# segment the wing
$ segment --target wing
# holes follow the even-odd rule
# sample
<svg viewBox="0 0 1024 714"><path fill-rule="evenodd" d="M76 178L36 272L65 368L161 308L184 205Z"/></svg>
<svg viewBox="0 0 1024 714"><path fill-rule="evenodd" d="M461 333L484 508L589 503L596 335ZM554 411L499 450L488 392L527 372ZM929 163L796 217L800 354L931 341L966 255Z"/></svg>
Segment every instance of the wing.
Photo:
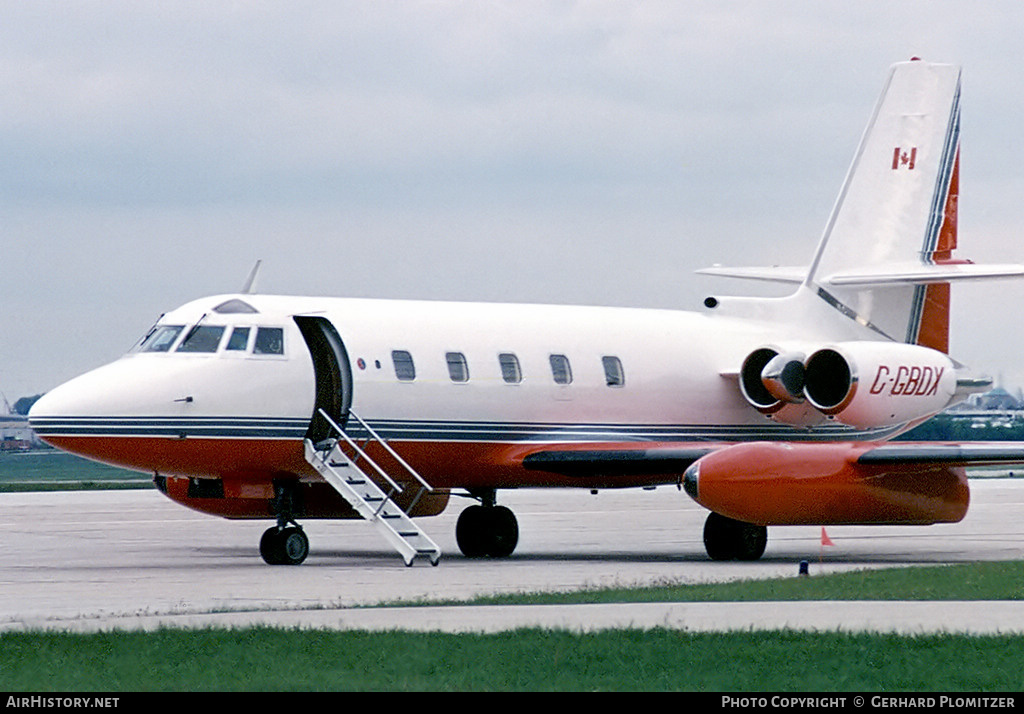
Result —
<svg viewBox="0 0 1024 714"><path fill-rule="evenodd" d="M662 442L646 444L638 448L624 448L623 443L587 444L576 446L566 445L555 448L544 448L528 454L522 459L522 465L526 470L541 471L579 478L606 477L664 476L669 481L677 481L688 467L704 456L713 452L722 446L696 446L690 443Z"/></svg>
<svg viewBox="0 0 1024 714"><path fill-rule="evenodd" d="M890 442L866 450L857 459L858 463L879 465L914 464L944 466L967 466L1024 464L1024 442L976 442L956 443L934 442Z"/></svg>
<svg viewBox="0 0 1024 714"><path fill-rule="evenodd" d="M662 476L676 478L704 456L729 448L731 444L697 445L687 442L655 442L629 448L617 442L577 445L560 445L556 448L541 447L521 457L522 467L529 471L540 471L578 478L628 476ZM888 442L874 445L862 445L863 449L855 459L856 463L878 465L967 466L1024 464L1024 442L979 442L959 443L937 442Z"/></svg>

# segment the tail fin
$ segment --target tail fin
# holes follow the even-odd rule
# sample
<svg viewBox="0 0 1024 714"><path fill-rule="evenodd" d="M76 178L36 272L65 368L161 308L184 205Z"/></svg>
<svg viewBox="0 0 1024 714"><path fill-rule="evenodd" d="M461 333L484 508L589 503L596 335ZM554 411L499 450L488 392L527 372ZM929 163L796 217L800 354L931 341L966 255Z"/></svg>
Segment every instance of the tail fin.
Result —
<svg viewBox="0 0 1024 714"><path fill-rule="evenodd" d="M929 346L944 352L948 351L949 311L949 285L927 268L950 263L957 240L958 158L960 118L960 69L954 66L912 61L892 66L888 81L863 138L804 283L815 286L824 299L837 301L890 339Z"/></svg>
<svg viewBox="0 0 1024 714"><path fill-rule="evenodd" d="M842 315L873 331L880 339L921 344L947 353L949 334L950 281L1024 275L1024 265L983 266L953 259L952 254L957 245L957 208L959 185L960 71L959 67L915 60L894 65L858 148L811 263L805 271L709 269L705 273L800 283Z"/></svg>

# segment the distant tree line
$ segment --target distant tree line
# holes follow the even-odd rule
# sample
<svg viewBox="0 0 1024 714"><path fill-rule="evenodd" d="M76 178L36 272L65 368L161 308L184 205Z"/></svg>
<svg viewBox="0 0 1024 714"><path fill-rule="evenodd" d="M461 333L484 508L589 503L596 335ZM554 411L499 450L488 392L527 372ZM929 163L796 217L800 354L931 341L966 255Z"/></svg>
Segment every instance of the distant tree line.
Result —
<svg viewBox="0 0 1024 714"><path fill-rule="evenodd" d="M897 440L919 441L1024 441L1024 412L999 412L984 416L959 414L952 412L940 414L900 436Z"/></svg>
<svg viewBox="0 0 1024 714"><path fill-rule="evenodd" d="M17 400L12 407L13 413L24 416L27 415L30 409L38 399L40 399L43 395L39 394L29 397L23 397Z"/></svg>

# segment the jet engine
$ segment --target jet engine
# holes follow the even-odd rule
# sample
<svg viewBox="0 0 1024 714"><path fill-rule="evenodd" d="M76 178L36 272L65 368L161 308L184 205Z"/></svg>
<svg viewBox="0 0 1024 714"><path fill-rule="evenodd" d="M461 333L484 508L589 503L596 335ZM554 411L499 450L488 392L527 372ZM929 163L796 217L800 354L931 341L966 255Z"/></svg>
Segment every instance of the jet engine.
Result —
<svg viewBox="0 0 1024 714"><path fill-rule="evenodd" d="M698 503L716 513L741 522L762 525L907 524L923 525L944 522L959 522L966 513L970 496L963 468L937 464L905 463L858 463L859 456L873 447L860 443L793 443L751 442L728 447L702 457L686 470L683 483L685 491Z"/></svg>
<svg viewBox="0 0 1024 714"><path fill-rule="evenodd" d="M947 406L956 389L955 365L946 354L919 345L885 342L847 342L820 348L805 358L805 351L768 346L753 350L744 361L740 373L740 388L744 397L756 410L777 421L795 425L810 425L826 417L847 425L863 429L895 425L932 415Z"/></svg>
<svg viewBox="0 0 1024 714"><path fill-rule="evenodd" d="M824 421L823 415L806 402L803 392L804 382L803 378L805 353L799 349L765 346L754 351L745 359L740 372L740 389L745 399L758 411L775 421L796 426L809 426Z"/></svg>
<svg viewBox="0 0 1024 714"><path fill-rule="evenodd" d="M841 423L858 428L868 428L895 425L935 414L947 406L956 389L956 367L948 356L935 350L912 344L880 342L852 342L826 347L815 352L806 361L804 367L804 393L810 403L824 414Z"/></svg>

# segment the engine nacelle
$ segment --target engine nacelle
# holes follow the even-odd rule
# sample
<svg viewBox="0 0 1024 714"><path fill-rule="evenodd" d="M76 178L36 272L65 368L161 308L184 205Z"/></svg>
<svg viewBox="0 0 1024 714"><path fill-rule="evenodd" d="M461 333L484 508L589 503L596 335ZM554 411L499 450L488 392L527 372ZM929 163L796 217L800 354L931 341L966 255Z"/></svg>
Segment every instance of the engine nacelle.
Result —
<svg viewBox="0 0 1024 714"><path fill-rule="evenodd" d="M777 422L796 426L809 426L823 422L824 418L814 407L806 403L803 393L803 362L805 353L798 348L769 345L755 350L745 359L740 371L740 390L747 402L760 412Z"/></svg>
<svg viewBox="0 0 1024 714"><path fill-rule="evenodd" d="M913 524L921 525L962 520L967 511L970 493L963 468L925 464L863 464L856 462L860 455L872 447L859 443L791 443L754 442L731 446L704 456L688 468L684 476L684 489L699 504L728 518L760 525Z"/></svg>
<svg viewBox="0 0 1024 714"><path fill-rule="evenodd" d="M948 405L956 389L956 367L948 356L935 350L912 344L881 342L851 342L829 346L818 350L809 356L804 365L804 394L809 402L822 413L841 423L858 428L872 428L901 424L937 413Z"/></svg>
<svg viewBox="0 0 1024 714"><path fill-rule="evenodd" d="M792 425L811 426L828 418L849 426L864 429L891 426L930 416L946 407L957 389L956 367L948 355L919 345L887 342L846 342L817 349L805 359L806 350L791 347L765 346L751 352L744 361L740 371L740 390L749 404L773 420Z"/></svg>

